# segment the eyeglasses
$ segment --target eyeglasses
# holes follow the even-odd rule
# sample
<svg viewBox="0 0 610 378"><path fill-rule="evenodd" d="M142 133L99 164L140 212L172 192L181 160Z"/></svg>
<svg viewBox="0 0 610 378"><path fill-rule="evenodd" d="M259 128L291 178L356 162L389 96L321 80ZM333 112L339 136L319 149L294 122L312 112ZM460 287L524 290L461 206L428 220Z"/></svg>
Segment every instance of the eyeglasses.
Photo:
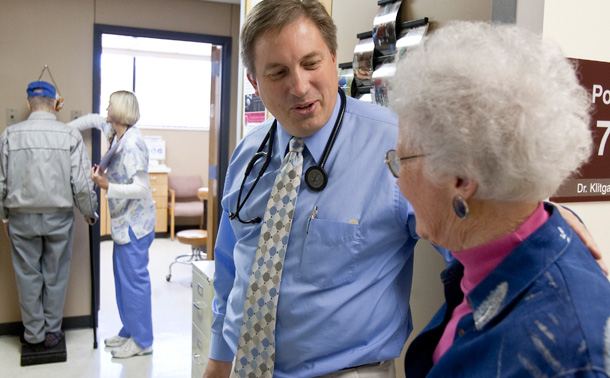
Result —
<svg viewBox="0 0 610 378"><path fill-rule="evenodd" d="M421 157L428 155L429 154L421 154L404 157L397 157L396 150L392 149L387 151L385 161L384 161L387 165L392 174L396 178L398 179L401 166L401 161Z"/></svg>

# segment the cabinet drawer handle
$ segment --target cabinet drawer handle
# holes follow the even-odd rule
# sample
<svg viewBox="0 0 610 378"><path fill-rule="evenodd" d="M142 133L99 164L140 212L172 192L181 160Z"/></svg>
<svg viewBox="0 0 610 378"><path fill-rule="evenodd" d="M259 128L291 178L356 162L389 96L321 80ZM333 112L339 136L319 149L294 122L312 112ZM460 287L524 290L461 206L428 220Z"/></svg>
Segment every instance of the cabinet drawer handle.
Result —
<svg viewBox="0 0 610 378"><path fill-rule="evenodd" d="M207 307L207 304L204 302L197 301L193 301L193 305L196 309L201 310Z"/></svg>
<svg viewBox="0 0 610 378"><path fill-rule="evenodd" d="M203 287L201 283L197 283L198 287L197 286L197 291L200 296L203 296Z"/></svg>
<svg viewBox="0 0 610 378"><path fill-rule="evenodd" d="M193 355L193 359L197 364L202 365L208 362L208 358L200 354L196 353L194 354Z"/></svg>

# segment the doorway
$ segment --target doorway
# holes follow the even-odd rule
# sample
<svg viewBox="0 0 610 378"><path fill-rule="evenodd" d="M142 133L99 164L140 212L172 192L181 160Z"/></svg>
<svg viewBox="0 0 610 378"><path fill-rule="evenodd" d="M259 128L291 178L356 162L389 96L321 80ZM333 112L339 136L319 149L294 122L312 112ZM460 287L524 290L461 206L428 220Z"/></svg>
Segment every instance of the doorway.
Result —
<svg viewBox="0 0 610 378"><path fill-rule="evenodd" d="M218 206L219 194L222 190L229 159L230 75L231 51L231 38L197 34L96 24L94 30L93 72L92 93L92 112L103 114L108 98L107 87L102 85L102 68L103 38L121 36L129 38L182 42L186 45L192 43L209 46L209 58L210 68L207 74L209 78L197 83L210 82L205 91L209 91L209 103L200 105L210 122L182 122L185 128L209 128L209 146L202 145L200 148L209 150L209 164L208 185L210 192L208 207L208 251L213 243L222 208ZM97 327L97 314L99 307L100 221L93 228L90 235L93 283L96 289L93 298L94 327ZM133 90L137 95L138 79L144 80L148 69L149 82L143 85L151 85L150 70L157 68L156 75L161 78L164 74L159 65L165 52L156 52L156 62L144 62L139 68L134 58L130 82L123 80L121 85L130 85L126 89ZM102 154L102 139L100 133L94 132L92 136L92 162L97 164ZM147 96L152 102L172 95L161 90L157 90L150 96L151 89L147 89ZM177 125L167 125L151 124L152 127L175 126ZM156 118L150 117L148 123L154 123ZM148 105L153 109L158 109L159 105ZM188 150L181 153L189 154ZM138 76L143 72L145 76Z"/></svg>

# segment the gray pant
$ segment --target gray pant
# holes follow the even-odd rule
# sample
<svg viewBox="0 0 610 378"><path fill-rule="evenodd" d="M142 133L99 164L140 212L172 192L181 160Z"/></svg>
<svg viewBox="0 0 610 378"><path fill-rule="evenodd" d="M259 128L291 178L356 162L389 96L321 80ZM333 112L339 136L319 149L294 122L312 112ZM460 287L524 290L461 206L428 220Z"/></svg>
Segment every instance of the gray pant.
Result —
<svg viewBox="0 0 610 378"><path fill-rule="evenodd" d="M396 373L394 364L394 360L387 360L378 364L366 365L358 367L345 369L318 377L319 378L396 378Z"/></svg>
<svg viewBox="0 0 610 378"><path fill-rule="evenodd" d="M46 332L59 332L61 328L71 259L73 237L74 211L36 214L9 212L9 227L13 265L15 272L22 319L25 328L24 339L31 343L38 343L44 341Z"/></svg>

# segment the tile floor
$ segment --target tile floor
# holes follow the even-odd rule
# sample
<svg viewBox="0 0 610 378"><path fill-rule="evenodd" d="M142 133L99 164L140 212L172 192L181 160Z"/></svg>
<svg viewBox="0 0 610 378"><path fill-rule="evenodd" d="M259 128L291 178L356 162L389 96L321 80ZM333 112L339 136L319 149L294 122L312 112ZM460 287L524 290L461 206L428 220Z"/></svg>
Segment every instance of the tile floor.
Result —
<svg viewBox="0 0 610 378"><path fill-rule="evenodd" d="M190 266L179 264L173 265L171 282L165 281L169 265L177 255L189 253L190 247L168 238L156 238L151 246L149 269L151 275L154 335L153 355L122 359L113 359L110 354L110 350L103 347L103 339L115 335L121 326L115 301L112 267L112 241L101 242L101 290L97 349L93 349L93 329L71 330L66 332L68 362L20 367L21 349L18 337L0 336L0 377L13 378L184 378L191 377L191 284L192 275Z"/></svg>

